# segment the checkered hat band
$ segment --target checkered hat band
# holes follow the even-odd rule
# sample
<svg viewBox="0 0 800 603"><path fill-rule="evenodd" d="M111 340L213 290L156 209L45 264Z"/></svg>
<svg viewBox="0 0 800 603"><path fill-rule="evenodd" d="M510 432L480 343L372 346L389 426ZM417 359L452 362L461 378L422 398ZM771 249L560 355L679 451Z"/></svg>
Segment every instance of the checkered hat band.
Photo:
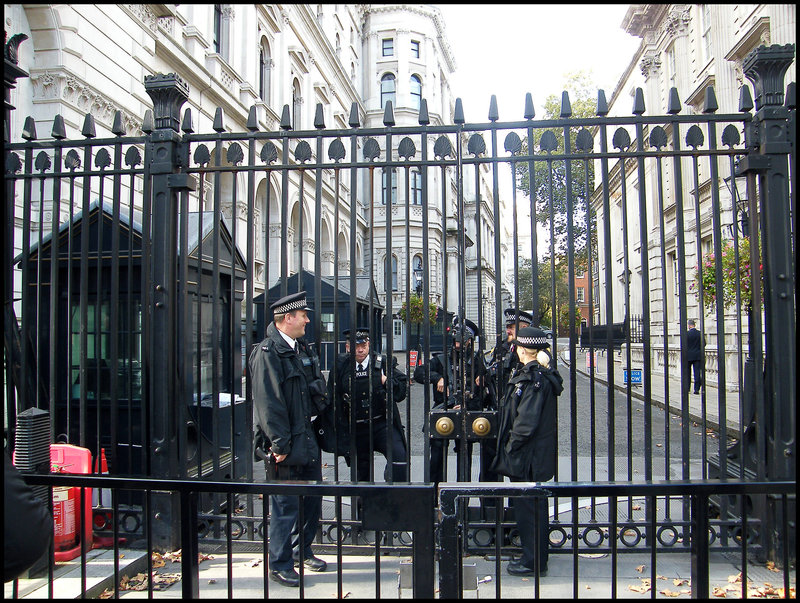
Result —
<svg viewBox="0 0 800 603"><path fill-rule="evenodd" d="M546 337L518 337L517 342L521 345L525 346L528 345L532 346L541 345L549 345Z"/></svg>
<svg viewBox="0 0 800 603"><path fill-rule="evenodd" d="M283 314L289 312L293 310L302 309L306 308L306 298L301 299L292 301L277 307L273 310L274 314Z"/></svg>

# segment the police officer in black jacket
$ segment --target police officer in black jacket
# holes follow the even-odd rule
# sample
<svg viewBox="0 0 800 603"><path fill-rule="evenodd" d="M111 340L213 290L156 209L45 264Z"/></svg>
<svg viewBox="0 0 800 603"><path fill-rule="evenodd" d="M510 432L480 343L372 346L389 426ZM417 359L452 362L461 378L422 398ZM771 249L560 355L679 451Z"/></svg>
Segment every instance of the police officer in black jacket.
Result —
<svg viewBox="0 0 800 603"><path fill-rule="evenodd" d="M356 459L356 475L358 481L375 481L371 471L374 452L380 452L388 459L384 479L394 482L408 481L408 459L404 431L397 403L407 396L407 378L397 367L397 361L393 358L390 368L386 356L374 353L370 348L369 328L361 327L355 331L355 351L350 351L350 329L344 330L346 353L338 356L336 364L335 393L333 379L329 379L328 385L329 397L335 401L338 451L344 455L349 466L353 455ZM390 387L392 396L391 421L387 421L387 408ZM351 423L355 420L355 432L351 438Z"/></svg>
<svg viewBox="0 0 800 603"><path fill-rule="evenodd" d="M488 369L492 393L496 400L501 400L503 396L512 371L519 366L519 360L516 353L514 340L518 329L530 326L533 321L532 315L524 311L518 311L513 308L506 308L503 313L506 327L506 339L492 350Z"/></svg>
<svg viewBox="0 0 800 603"><path fill-rule="evenodd" d="M277 480L322 480L320 451L311 421L327 407L326 385L316 353L304 340L305 326L309 322L305 291L278 299L271 307L274 317L267 329L266 337L252 352L249 359L249 375L252 380L257 455L266 456L269 463L274 462ZM316 534L321 510L321 496L304 496L302 540L299 531L299 496L271 495L270 500L271 517L269 530L270 578L286 586L299 586L299 575L292 566L299 563L301 541L303 546L302 557L307 568L317 572L326 570L326 562L314 556L311 544Z"/></svg>
<svg viewBox="0 0 800 603"><path fill-rule="evenodd" d="M466 318L461 325L456 318L450 330L451 346L447 357L442 353L432 355L429 368L429 381L425 375L426 369L424 364L417 365L414 374L414 381L424 384L429 383L434 385L433 392L434 409L452 409L483 410L486 372L486 366L482 355L473 349L474 338L478 331L477 324ZM430 438L430 480L437 484L444 480L444 465L445 447L449 440L440 438ZM466 475L459 475L460 480L469 481L471 474L472 441L467 446ZM456 441L457 467L461 467L462 448Z"/></svg>
<svg viewBox="0 0 800 603"><path fill-rule="evenodd" d="M559 373L551 364L552 358L549 352L549 343L543 330L535 327L521 328L514 341L521 366L513 370L502 402L495 460L492 468L499 473L510 477L512 482L545 482L555 476L557 458L556 440L557 420L557 397L563 390L563 381ZM511 562L507 568L508 574L520 576L534 575L538 568L540 577L547 574L549 535L548 499L542 496L524 497L511 498L513 505L523 553L520 559Z"/></svg>

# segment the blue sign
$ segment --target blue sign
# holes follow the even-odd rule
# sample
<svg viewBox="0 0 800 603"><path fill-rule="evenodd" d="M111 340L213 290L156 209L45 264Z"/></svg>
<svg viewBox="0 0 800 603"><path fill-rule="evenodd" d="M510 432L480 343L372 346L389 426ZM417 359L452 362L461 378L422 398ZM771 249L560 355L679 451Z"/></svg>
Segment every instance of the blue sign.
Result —
<svg viewBox="0 0 800 603"><path fill-rule="evenodd" d="M642 369L633 369L630 371L631 375L630 379L631 385L642 385ZM627 384L629 379L628 374L628 369L623 369L623 384Z"/></svg>

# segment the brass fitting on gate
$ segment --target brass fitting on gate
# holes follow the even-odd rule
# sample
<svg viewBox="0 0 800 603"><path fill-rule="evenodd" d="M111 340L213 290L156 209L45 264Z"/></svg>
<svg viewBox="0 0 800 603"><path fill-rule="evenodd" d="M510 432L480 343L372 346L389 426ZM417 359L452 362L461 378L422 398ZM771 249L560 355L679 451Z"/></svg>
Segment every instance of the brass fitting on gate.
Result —
<svg viewBox="0 0 800 603"><path fill-rule="evenodd" d="M443 436L447 436L451 434L454 430L454 424L451 418L447 417L442 417L437 420L435 424L435 428L438 433Z"/></svg>
<svg viewBox="0 0 800 603"><path fill-rule="evenodd" d="M487 418L483 417L478 417L473 421L472 425L472 429L475 434L479 436L484 436L488 434L491 430L491 423Z"/></svg>

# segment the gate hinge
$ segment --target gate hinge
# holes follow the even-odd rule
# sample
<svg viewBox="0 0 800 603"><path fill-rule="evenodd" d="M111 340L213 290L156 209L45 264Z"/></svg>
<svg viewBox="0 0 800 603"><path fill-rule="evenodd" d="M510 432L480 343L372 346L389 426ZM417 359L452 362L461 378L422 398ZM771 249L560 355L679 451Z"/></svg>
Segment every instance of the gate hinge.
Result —
<svg viewBox="0 0 800 603"><path fill-rule="evenodd" d="M742 176L748 173L757 173L767 171L771 165L771 157L764 155L749 155L743 157L736 163L735 170L737 176Z"/></svg>
<svg viewBox="0 0 800 603"><path fill-rule="evenodd" d="M196 191L197 183L196 179L193 175L181 173L182 174L171 174L167 175L167 187L174 189L183 189L192 191Z"/></svg>

